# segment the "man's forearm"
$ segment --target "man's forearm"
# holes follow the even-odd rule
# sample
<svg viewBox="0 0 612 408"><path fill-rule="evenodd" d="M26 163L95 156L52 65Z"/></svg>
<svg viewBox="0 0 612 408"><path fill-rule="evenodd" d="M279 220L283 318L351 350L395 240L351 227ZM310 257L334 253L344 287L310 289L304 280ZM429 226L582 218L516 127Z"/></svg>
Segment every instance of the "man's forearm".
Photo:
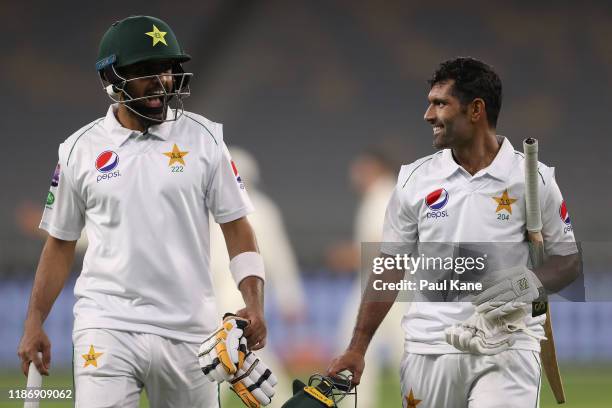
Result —
<svg viewBox="0 0 612 408"><path fill-rule="evenodd" d="M27 315L26 320L26 324L42 324L48 315L55 300L61 291L69 274L74 257L74 250L76 241L63 241L52 237L48 237L42 252L36 273Z"/></svg>
<svg viewBox="0 0 612 408"><path fill-rule="evenodd" d="M220 226L224 236L228 253L230 260L239 254L245 252L258 252L256 238L251 226L246 217L241 218L227 223L220 224Z"/></svg>
<svg viewBox="0 0 612 408"><path fill-rule="evenodd" d="M240 282L239 289L241 293L247 309L259 311L263 312L264 302L264 282L259 278L255 276L248 276Z"/></svg>
<svg viewBox="0 0 612 408"><path fill-rule="evenodd" d="M368 280L368 285L363 292L363 296L361 302L352 338L348 348L349 349L365 354L368 346L375 333L396 300L399 290L391 290L387 289L382 292L374 290L373 282L376 280L381 280L385 283L398 283L404 276L404 271L393 270L389 270L379 275L371 275Z"/></svg>
<svg viewBox="0 0 612 408"><path fill-rule="evenodd" d="M364 355L370 342L376 331L384 319L394 302L394 301L375 302L362 299L356 323L351 341L348 348L360 352Z"/></svg>
<svg viewBox="0 0 612 408"><path fill-rule="evenodd" d="M564 288L579 277L582 272L582 264L580 254L574 254L565 256L551 256L539 267L534 270L534 272L540 280L545 289L551 293L557 292Z"/></svg>
<svg viewBox="0 0 612 408"><path fill-rule="evenodd" d="M231 260L243 253L248 252L258 252L256 238L251 226L246 217L244 217L234 221L220 225L224 235L229 256ZM264 282L259 276L247 276L238 283L238 288L242 295L244 301L247 308L254 311L263 312L264 298ZM263 272L263 266L260 259L255 259L254 267L259 269ZM240 265L241 271L249 272L245 268L252 266L249 263ZM237 271L238 276L243 274L239 271Z"/></svg>

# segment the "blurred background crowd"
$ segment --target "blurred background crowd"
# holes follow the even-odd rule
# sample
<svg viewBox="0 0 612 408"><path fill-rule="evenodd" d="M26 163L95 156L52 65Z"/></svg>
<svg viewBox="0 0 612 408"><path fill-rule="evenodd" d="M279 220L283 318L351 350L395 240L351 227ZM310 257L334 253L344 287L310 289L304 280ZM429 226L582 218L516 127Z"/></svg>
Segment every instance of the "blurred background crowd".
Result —
<svg viewBox="0 0 612 408"><path fill-rule="evenodd" d="M504 99L497 132L508 137L518 151L525 136L540 139L540 160L557 168L556 175L571 214L574 231L585 252L585 272L594 302L555 304L558 351L563 362L612 362L610 243L612 201L610 155L612 148L610 119L612 84L612 7L605 2L543 2L437 1L434 5L426 2L358 0L249 1L221 0L164 2L135 0L128 3L107 1L90 8L83 1L37 2L28 8L9 1L1 1L3 50L0 68L4 91L0 125L6 170L2 179L4 195L0 207L0 368L9 372L19 365L15 355L34 272L44 237L37 229L61 141L83 125L105 114L109 102L97 78L94 67L99 39L112 22L133 14L153 14L168 22L193 60L184 67L195 74L186 108L223 124L225 137L248 188L264 208L260 230L283 245L262 242L262 254L273 261L267 309L272 350L291 371L322 370L346 339L345 323L354 319L354 301L360 242L377 241L385 205L400 165L432 153L430 127L423 119L428 89L426 81L440 62L459 55L476 57L493 65L503 79ZM56 366L70 366L73 290L70 284L59 298L46 325L51 338ZM386 367L395 364L394 346L377 345L374 353ZM402 337L398 322L394 322L396 337Z"/></svg>

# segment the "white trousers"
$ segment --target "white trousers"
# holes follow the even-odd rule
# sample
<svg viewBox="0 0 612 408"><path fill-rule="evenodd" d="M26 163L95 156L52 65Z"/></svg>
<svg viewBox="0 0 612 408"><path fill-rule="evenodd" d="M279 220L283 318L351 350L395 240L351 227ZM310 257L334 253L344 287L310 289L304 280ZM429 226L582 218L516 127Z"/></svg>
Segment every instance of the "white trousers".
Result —
<svg viewBox="0 0 612 408"><path fill-rule="evenodd" d="M73 332L74 355L73 359L75 390L75 408L138 408L141 390L146 390L151 408L218 407L218 386L206 379L199 366L197 355L199 344L182 342L151 334L102 329L89 329Z"/></svg>
<svg viewBox="0 0 612 408"><path fill-rule="evenodd" d="M525 350L509 350L493 356L466 354L452 354L428 355L405 353L402 361L400 373L404 408L539 408L539 399L541 375L541 365L539 353Z"/></svg>

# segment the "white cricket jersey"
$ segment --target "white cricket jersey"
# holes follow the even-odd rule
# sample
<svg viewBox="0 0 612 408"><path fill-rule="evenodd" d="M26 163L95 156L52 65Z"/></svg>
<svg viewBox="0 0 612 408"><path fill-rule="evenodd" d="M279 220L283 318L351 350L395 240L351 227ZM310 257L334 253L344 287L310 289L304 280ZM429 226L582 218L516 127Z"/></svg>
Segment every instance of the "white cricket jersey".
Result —
<svg viewBox="0 0 612 408"><path fill-rule="evenodd" d="M510 245L525 241L526 228L524 188L524 157L522 153L515 151L508 139L504 138L501 147L492 163L472 176L454 161L450 148L401 167L396 187L387 207L381 252L392 255L405 252L398 251L398 243L408 243L409 251L415 255L423 243L509 243L507 253L503 253L498 263L499 269L528 264L528 249L526 245ZM405 348L407 352L429 354L460 352L445 341L444 329L465 320L475 312L472 304L467 302L421 302L411 302L401 323L405 334ZM568 212L554 177L554 169L539 163L539 192L543 226L542 231L547 255L567 255L577 252L576 246ZM521 332L512 348L539 351L539 341ZM526 321L528 328L543 336L544 315L532 319L530 311Z"/></svg>
<svg viewBox="0 0 612 408"><path fill-rule="evenodd" d="M91 328L105 328L150 333L189 342L199 342L218 325L221 317L217 314L209 266L209 210L217 223L231 222L252 212L252 205L223 141L222 125L187 111L176 120L149 127L147 134L122 127L115 117L116 105L111 105L106 116L87 125L68 138L59 148L59 160L40 227L61 240L77 240L85 225L89 244L83 263L83 269L75 285L74 331Z"/></svg>

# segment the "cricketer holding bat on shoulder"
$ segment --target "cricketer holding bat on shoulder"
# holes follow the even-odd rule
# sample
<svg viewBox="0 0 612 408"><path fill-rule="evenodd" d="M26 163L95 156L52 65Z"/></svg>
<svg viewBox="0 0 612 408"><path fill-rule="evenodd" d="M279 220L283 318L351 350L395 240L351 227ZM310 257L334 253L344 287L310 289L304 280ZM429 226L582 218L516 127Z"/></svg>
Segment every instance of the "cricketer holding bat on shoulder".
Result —
<svg viewBox="0 0 612 408"><path fill-rule="evenodd" d="M269 403L270 386L263 396L252 396L259 390L244 383L263 370L251 370L257 359L245 349L257 350L266 344L266 328L263 310L264 265L247 215L254 209L224 141L222 125L183 109L183 99L189 95L190 74L181 65L189 60L169 25L156 17L134 16L113 23L101 39L96 67L105 91L113 101L105 116L81 128L59 146L59 158L40 226L49 233L37 269L19 353L26 376L31 360L43 375L48 375L52 349L42 325L68 277L73 259L76 242L85 226L89 243L75 288L73 344L75 407L138 407L141 391L145 389L152 407L218 407L218 381L232 381L232 388L252 403L254 398L264 405ZM230 270L247 306L224 320L222 328L220 315L217 311L209 263L209 214L221 225L230 260ZM211 378L204 375L227 363L228 372ZM230 361L226 355L237 356L239 343L243 354ZM212 351L206 345L212 340L218 347ZM214 355L216 364L205 359Z"/></svg>
<svg viewBox="0 0 612 408"><path fill-rule="evenodd" d="M451 302L422 301L406 303L406 312L401 323L405 341L400 376L404 408L538 407L541 382L540 340L544 338L545 315L532 317L532 303L544 293L555 293L575 280L581 272L580 257L565 204L554 176L554 169L539 163L539 197L546 261L536 268L529 265L529 249L527 245L512 246L526 241L524 155L514 149L509 139L495 133L502 100L502 82L491 66L472 58L456 58L442 63L429 82L428 106L424 118L433 128L433 147L440 151L402 167L386 212L380 256L391 257L398 255L398 243L415 257L422 243L494 243L512 250L500 250L505 261L503 268L492 268L492 278L482 277L482 290L470 297ZM362 299L352 338L345 352L333 361L328 370L332 375L345 369L351 370L357 383L364 368L364 356L375 331L396 299L398 291L390 291L385 298L368 302L369 285ZM389 274L391 280L403 279L404 270L397 269Z"/></svg>

